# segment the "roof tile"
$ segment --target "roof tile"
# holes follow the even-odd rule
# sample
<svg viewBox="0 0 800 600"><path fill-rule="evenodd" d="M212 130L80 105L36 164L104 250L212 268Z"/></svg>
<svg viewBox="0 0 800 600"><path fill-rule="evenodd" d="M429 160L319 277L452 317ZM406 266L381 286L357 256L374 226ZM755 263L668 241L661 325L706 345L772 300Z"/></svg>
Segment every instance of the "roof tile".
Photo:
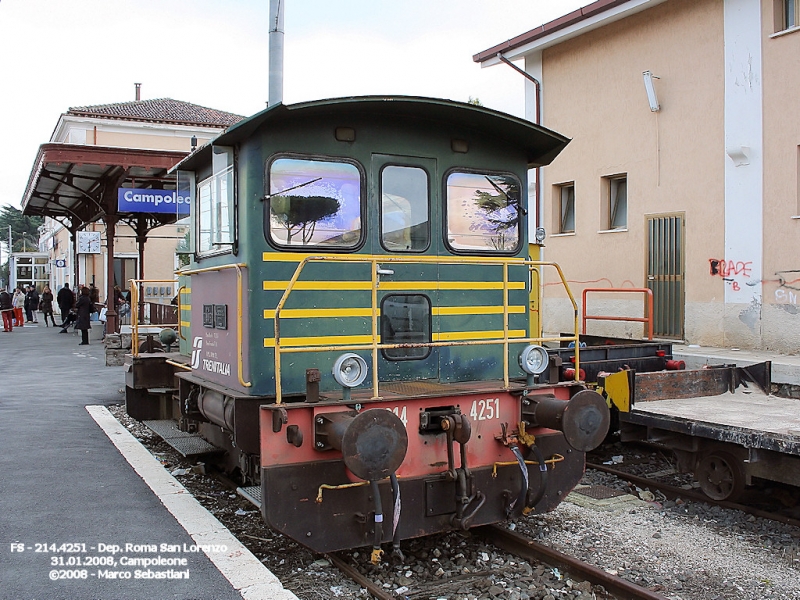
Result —
<svg viewBox="0 0 800 600"><path fill-rule="evenodd" d="M243 120L242 116L181 101L168 98L78 107L69 107L67 114L75 116L85 116L153 122L164 122L215 127L227 127Z"/></svg>

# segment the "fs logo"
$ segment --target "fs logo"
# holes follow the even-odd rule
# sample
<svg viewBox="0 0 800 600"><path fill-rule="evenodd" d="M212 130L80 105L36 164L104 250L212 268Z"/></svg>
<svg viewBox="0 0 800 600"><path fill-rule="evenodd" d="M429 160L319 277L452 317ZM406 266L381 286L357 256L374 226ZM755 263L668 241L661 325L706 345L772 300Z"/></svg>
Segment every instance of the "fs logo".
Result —
<svg viewBox="0 0 800 600"><path fill-rule="evenodd" d="M198 369L200 365L201 361L201 355L203 344L203 338L199 336L194 338L193 343L193 348L191 358L191 369Z"/></svg>

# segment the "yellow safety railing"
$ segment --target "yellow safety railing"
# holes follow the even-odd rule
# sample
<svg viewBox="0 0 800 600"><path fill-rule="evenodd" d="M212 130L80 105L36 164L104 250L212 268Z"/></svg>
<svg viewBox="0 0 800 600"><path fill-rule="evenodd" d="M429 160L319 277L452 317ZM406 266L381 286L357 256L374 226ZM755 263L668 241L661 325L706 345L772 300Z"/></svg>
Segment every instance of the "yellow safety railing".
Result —
<svg viewBox="0 0 800 600"><path fill-rule="evenodd" d="M416 257L339 255L303 256L296 268L275 310L274 317L274 353L276 396L276 405L282 402L281 377L281 356L286 353L369 350L371 354L373 399L379 399L378 364L378 350L401 348L425 348L503 344L503 376L505 389L509 388L509 369L508 352L510 343L575 342L575 379L579 378L579 320L578 307L562 271L557 263L516 259L489 259L470 257L442 257L438 256ZM418 264L422 263L499 266L503 267L503 337L494 339L475 339L459 341L444 341L409 344L379 344L378 309L379 265L387 263ZM280 333L280 314L306 266L312 262L371 263L371 342L367 344L340 344L316 345L310 344L300 347L282 347ZM527 266L529 271L539 267L554 267L557 272L573 306L574 322L574 335L561 337L509 337L509 287L508 266ZM408 285L413 288L413 281Z"/></svg>
<svg viewBox="0 0 800 600"><path fill-rule="evenodd" d="M230 269L235 269L237 273L237 309L236 313L237 331L237 337L236 341L237 349L237 374L239 383L244 387L251 387L252 383L244 379L243 340L243 309L244 279L241 269L247 266L245 263L236 263L195 269L183 269L175 273L178 275L192 275Z"/></svg>
<svg viewBox="0 0 800 600"><path fill-rule="evenodd" d="M174 280L143 280L129 279L129 287L131 295L131 322L132 344L132 352L133 356L139 356L139 326L144 324L139 322L141 313L139 303L139 290L141 285L151 283L167 283L174 284ZM180 307L178 307L178 323L173 324L171 323L159 324L157 325L164 328L171 327L175 327L180 328Z"/></svg>

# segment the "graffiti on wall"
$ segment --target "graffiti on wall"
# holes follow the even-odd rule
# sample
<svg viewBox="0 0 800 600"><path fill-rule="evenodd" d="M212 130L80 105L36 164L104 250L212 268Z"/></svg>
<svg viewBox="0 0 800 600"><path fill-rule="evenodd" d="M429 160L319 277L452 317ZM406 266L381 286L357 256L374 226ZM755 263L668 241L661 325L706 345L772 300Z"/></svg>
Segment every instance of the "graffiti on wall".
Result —
<svg viewBox="0 0 800 600"><path fill-rule="evenodd" d="M800 277L798 277L800 270L792 270L776 271L778 288L775 291L775 302L780 305L791 314L798 314L798 292L800 292Z"/></svg>
<svg viewBox="0 0 800 600"><path fill-rule="evenodd" d="M710 275L720 277L732 287L733 291L740 291L742 282L746 285L753 286L757 285L758 281L747 281L752 275L753 261L739 261L711 258L709 260Z"/></svg>

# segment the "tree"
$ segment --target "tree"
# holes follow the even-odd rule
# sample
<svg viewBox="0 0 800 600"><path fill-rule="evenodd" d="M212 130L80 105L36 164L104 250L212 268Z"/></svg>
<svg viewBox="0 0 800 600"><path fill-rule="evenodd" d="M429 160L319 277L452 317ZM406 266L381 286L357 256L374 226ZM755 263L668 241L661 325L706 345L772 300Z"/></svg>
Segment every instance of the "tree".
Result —
<svg viewBox="0 0 800 600"><path fill-rule="evenodd" d="M480 106L482 107L483 105L479 99L480 98L469 96L468 104L476 106Z"/></svg>
<svg viewBox="0 0 800 600"><path fill-rule="evenodd" d="M0 240L7 242L8 236L8 228L11 227L11 234L13 246L11 250L13 252L28 250L38 250L39 228L43 223L43 219L39 217L24 216L21 211L9 205L0 208Z"/></svg>
<svg viewBox="0 0 800 600"><path fill-rule="evenodd" d="M507 235L509 231L515 230L518 224L519 192L516 182L513 178L502 176L485 176L487 180L497 193L495 194L479 189L475 191L474 200L478 207L485 213L484 218L495 234L491 239L494 247L500 250L504 250L509 242ZM513 232L512 238L516 238L516 232Z"/></svg>
<svg viewBox="0 0 800 600"><path fill-rule="evenodd" d="M336 214L340 208L340 203L338 199L325 196L314 196L276 195L271 198L270 203L272 218L287 230L286 239L286 245L291 244L294 235L300 232L303 244L307 244L311 241L316 227L316 223Z"/></svg>
<svg viewBox="0 0 800 600"><path fill-rule="evenodd" d="M9 205L5 205L0 210L0 241L7 246L9 227L11 227L12 248L8 249L9 253L30 250L38 250L39 228L43 223L43 219L39 217L24 216L21 211ZM0 279L7 282L9 278L9 264L7 259L0 269Z"/></svg>

